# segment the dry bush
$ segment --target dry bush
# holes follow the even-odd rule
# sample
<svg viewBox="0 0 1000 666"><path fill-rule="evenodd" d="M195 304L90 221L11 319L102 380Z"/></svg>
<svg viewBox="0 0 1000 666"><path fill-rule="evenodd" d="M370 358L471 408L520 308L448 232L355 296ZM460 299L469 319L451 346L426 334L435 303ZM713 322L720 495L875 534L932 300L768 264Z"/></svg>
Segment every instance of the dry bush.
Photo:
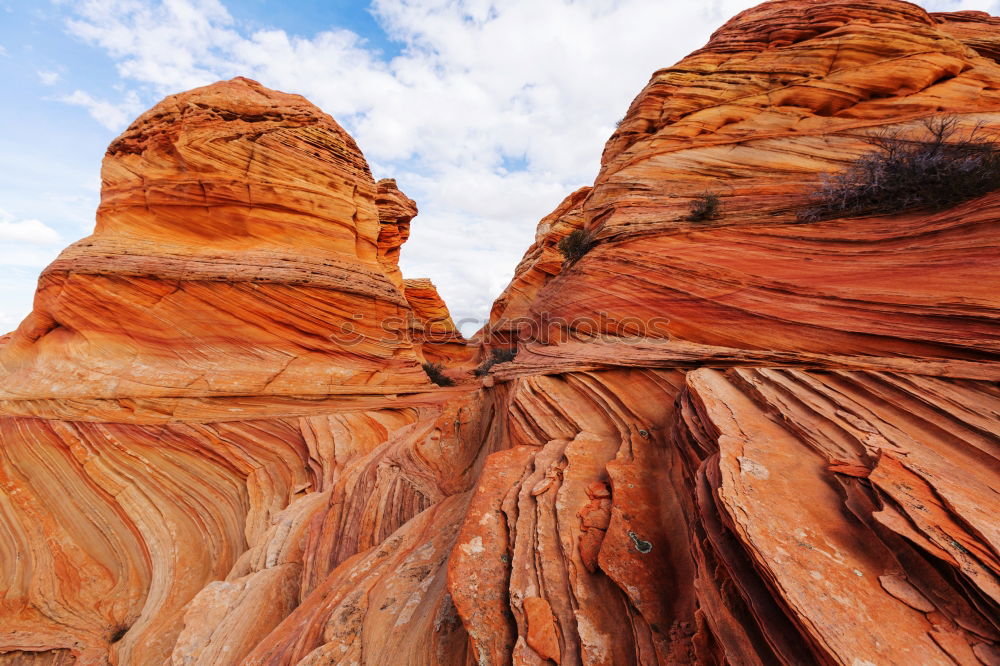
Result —
<svg viewBox="0 0 1000 666"><path fill-rule="evenodd" d="M474 371L475 376L482 377L488 374L494 364L508 362L514 359L516 355L516 350L507 350L495 349L491 351L491 356L482 362Z"/></svg>
<svg viewBox="0 0 1000 666"><path fill-rule="evenodd" d="M718 195L710 192L706 192L692 200L689 214L685 219L689 221L700 222L716 218L719 214L721 206L721 201Z"/></svg>
<svg viewBox="0 0 1000 666"><path fill-rule="evenodd" d="M813 204L799 213L798 220L808 222L839 217L891 214L913 209L941 210L1000 188L1000 145L984 132L982 125L976 125L963 139L956 136L959 126L958 119L953 116L944 116L923 121L924 138L904 138L898 130L877 132L865 138L875 149L860 156L848 169L824 178Z"/></svg>
<svg viewBox="0 0 1000 666"><path fill-rule="evenodd" d="M557 246L567 263L572 263L578 260L582 257L595 245L595 241L591 232L578 228L559 241Z"/></svg>
<svg viewBox="0 0 1000 666"><path fill-rule="evenodd" d="M425 363L421 366L429 378L433 383L439 386L452 386L455 384L454 380L444 374L444 367L439 363Z"/></svg>

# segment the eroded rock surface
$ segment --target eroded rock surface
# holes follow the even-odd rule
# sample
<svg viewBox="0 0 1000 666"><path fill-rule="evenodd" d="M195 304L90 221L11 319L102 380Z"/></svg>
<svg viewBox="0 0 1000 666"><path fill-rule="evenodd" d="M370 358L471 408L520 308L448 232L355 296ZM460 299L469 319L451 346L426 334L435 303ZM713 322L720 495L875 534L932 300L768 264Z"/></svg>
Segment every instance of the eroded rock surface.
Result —
<svg viewBox="0 0 1000 666"><path fill-rule="evenodd" d="M403 280L396 259L417 208L392 181L373 182L358 148L333 121L303 100L240 78L169 98L139 119L109 150L96 235L69 248L42 276L35 313L0 346L3 375L0 427L0 663L97 664L1000 664L1000 192L942 211L800 223L796 217L823 173L841 169L866 150L865 133L883 128L908 130L938 113L956 114L962 127L1000 127L999 20L974 11L932 15L904 1L776 0L735 16L698 52L653 76L607 144L600 175L547 216L481 336L479 356L518 343L515 359L495 366L485 381L434 388L418 365L427 359L466 369L471 355L429 280ZM564 262L557 242L577 228L591 232L597 244L578 261ZM721 213L700 223L687 220L692 200L706 192L720 195ZM421 338L433 322L443 322L437 340ZM402 322L386 341L384 321Z"/></svg>
<svg viewBox="0 0 1000 666"><path fill-rule="evenodd" d="M5 373L0 398L24 413L46 414L45 399L103 400L196 397L224 401L237 396L327 396L337 393L389 393L427 383L411 343L403 336L385 336L378 323L386 318L408 318L409 306L379 257L380 224L375 183L355 142L328 116L299 96L274 92L246 79L236 79L169 97L136 120L109 148L102 167L102 198L94 234L70 246L42 273L33 312L5 344L0 362ZM77 412L85 417L91 410L81 404Z"/></svg>
<svg viewBox="0 0 1000 666"><path fill-rule="evenodd" d="M445 303L432 282L425 278L403 280L403 293L413 313L410 325L410 337L419 345L424 357L430 362L445 363L453 365L461 365L470 361L477 350L464 337L456 326Z"/></svg>

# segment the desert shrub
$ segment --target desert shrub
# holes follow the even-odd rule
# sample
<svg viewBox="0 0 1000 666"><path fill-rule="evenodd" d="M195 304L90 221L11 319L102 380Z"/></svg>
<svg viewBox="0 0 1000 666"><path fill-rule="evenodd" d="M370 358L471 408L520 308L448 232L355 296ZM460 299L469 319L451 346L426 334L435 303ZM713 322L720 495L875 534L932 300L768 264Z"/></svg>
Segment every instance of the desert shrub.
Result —
<svg viewBox="0 0 1000 666"><path fill-rule="evenodd" d="M439 363L425 363L421 366L429 378L433 383L439 386L452 386L455 384L454 380L444 374L444 367Z"/></svg>
<svg viewBox="0 0 1000 666"><path fill-rule="evenodd" d="M489 357L482 362L474 371L475 376L482 377L488 374L494 364L508 362L514 359L516 355L516 350L510 350L494 349Z"/></svg>
<svg viewBox="0 0 1000 666"><path fill-rule="evenodd" d="M716 193L706 192L693 199L691 203L689 213L686 218L688 221L699 222L709 220L718 217L721 205L720 197Z"/></svg>
<svg viewBox="0 0 1000 666"><path fill-rule="evenodd" d="M1000 145L985 134L981 125L977 125L965 137L957 137L958 121L953 115L925 120L923 124L924 137L906 138L897 131L880 131L865 138L875 149L862 155L846 170L825 177L811 205L800 212L797 218L807 222L838 217L891 214L912 209L940 210L1000 188Z"/></svg>
<svg viewBox="0 0 1000 666"><path fill-rule="evenodd" d="M595 245L595 241L591 232L578 228L559 241L557 246L567 262L572 263L578 260L582 257Z"/></svg>

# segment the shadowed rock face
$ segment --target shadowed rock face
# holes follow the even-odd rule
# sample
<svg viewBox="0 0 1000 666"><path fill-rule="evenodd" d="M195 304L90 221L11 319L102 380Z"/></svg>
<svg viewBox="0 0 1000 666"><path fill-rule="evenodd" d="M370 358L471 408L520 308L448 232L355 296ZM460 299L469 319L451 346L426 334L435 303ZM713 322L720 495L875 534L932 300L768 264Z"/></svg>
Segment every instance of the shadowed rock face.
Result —
<svg viewBox="0 0 1000 666"><path fill-rule="evenodd" d="M69 248L42 276L33 315L0 345L0 581L0 663L99 664L1000 664L1000 360L1000 192L939 212L797 223L796 216L824 172L842 169L866 149L865 133L882 128L909 130L936 113L956 114L963 128L1000 126L999 20L974 12L931 15L905 2L775 1L742 13L720 29L705 48L651 78L606 146L600 175L547 216L480 336L479 356L519 341L516 359L495 365L486 381L430 386L418 363L442 360L457 376L472 357L429 280L403 280L396 259L417 208L389 179L375 183L351 137L306 101L240 78L169 98L136 121L109 149L96 234ZM570 265L557 243L578 228L592 233L597 245ZM693 198L717 192L721 214L702 223L687 220Z"/></svg>
<svg viewBox="0 0 1000 666"><path fill-rule="evenodd" d="M446 305L429 279L407 279L403 281L403 293L413 312L411 334L414 340L420 344L424 356L428 361L459 365L470 362L476 350L468 344L454 323Z"/></svg>

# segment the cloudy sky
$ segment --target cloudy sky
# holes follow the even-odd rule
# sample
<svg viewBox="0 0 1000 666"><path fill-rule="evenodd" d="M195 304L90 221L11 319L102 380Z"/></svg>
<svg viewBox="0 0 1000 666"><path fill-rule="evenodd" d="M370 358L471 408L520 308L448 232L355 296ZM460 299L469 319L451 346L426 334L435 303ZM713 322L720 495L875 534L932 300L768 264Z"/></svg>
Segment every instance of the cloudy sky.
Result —
<svg viewBox="0 0 1000 666"><path fill-rule="evenodd" d="M0 0L0 215L0 333L13 329L29 310L37 274L65 245L90 233L99 194L99 164L106 146L138 114L168 94L242 74L277 89L303 94L333 116L356 137L377 178L392 176L421 209L401 258L404 276L432 278L457 318L482 320L532 238L535 226L568 192L594 181L604 141L654 69L670 65L704 43L715 28L755 0L261 0ZM1000 14L995 0L926 0L920 4L931 10L981 9Z"/></svg>

